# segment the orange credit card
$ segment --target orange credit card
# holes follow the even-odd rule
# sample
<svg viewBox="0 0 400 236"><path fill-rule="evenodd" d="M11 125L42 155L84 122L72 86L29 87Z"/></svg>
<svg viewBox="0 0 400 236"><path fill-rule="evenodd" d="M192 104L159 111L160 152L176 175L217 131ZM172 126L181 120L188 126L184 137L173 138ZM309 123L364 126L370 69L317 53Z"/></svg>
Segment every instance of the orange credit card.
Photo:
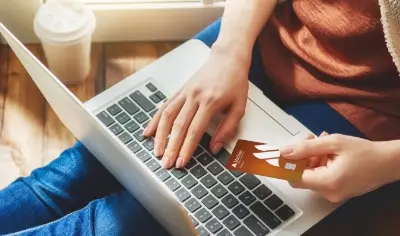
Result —
<svg viewBox="0 0 400 236"><path fill-rule="evenodd" d="M295 181L300 179L306 166L306 160L290 160L280 157L279 148L274 147L265 143L256 142L245 140L238 140L234 149L226 165L228 169L235 171L264 176L286 180L291 181Z"/></svg>

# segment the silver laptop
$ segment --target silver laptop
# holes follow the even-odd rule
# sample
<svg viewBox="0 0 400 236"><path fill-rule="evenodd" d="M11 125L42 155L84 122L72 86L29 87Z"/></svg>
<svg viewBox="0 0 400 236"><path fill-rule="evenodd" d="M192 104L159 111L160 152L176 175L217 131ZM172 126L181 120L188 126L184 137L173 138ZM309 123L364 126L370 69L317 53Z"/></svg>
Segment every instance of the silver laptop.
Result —
<svg viewBox="0 0 400 236"><path fill-rule="evenodd" d="M300 235L333 211L338 205L332 204L310 190L293 189L286 181L230 171L224 166L238 138L281 145L290 142L303 139L310 131L295 119L287 114L267 98L257 87L250 83L245 117L241 121L237 136L231 140L217 156L213 156L208 150L208 142L216 127L211 125L194 154L192 159L184 169L165 170L161 166L160 160L153 155L154 140L150 138L146 139L140 134L163 101L177 91L200 67L208 58L211 49L198 40L189 40L150 65L132 75L83 104L8 30L0 22L0 31L62 122L154 217L172 235L180 236L197 235L236 235L240 236L255 235Z"/></svg>

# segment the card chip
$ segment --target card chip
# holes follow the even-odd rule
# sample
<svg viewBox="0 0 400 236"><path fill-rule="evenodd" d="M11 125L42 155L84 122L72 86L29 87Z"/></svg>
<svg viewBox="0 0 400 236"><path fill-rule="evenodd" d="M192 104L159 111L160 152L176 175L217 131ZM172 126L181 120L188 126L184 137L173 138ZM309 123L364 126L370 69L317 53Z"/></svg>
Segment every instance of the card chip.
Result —
<svg viewBox="0 0 400 236"><path fill-rule="evenodd" d="M296 164L290 163L286 163L285 165L285 169L294 170L296 169Z"/></svg>

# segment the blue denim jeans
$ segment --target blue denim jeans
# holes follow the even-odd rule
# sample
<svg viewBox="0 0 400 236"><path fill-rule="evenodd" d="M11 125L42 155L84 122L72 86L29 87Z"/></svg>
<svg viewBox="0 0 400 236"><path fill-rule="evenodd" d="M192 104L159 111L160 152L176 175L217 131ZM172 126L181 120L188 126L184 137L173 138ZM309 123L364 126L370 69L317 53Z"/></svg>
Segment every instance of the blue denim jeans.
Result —
<svg viewBox="0 0 400 236"><path fill-rule="evenodd" d="M30 176L19 178L4 189L0 191L0 235L15 235L19 236L30 235L80 235L87 236L98 235L117 236L132 235L156 235L160 236L169 234L154 219L113 177L79 141L76 145L62 152L58 158L49 164L32 172ZM302 122L317 134L325 130L331 133L341 133L360 137L364 136L347 121L322 101L317 101L310 103L304 103L281 107ZM264 74L257 44L255 45L249 78L267 93L268 87L268 81ZM218 36L220 21L217 21L194 37L211 46Z"/></svg>

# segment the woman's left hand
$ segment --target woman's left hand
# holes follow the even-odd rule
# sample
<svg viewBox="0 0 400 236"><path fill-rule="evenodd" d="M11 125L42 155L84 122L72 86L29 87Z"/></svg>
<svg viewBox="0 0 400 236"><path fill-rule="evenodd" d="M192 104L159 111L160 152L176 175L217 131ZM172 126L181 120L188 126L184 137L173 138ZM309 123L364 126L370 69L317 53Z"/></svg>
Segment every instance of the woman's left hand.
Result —
<svg viewBox="0 0 400 236"><path fill-rule="evenodd" d="M332 202L340 202L366 193L374 190L384 185L399 179L400 173L398 170L400 166L400 158L398 145L398 141L378 142L374 142L355 137L335 134L331 135L326 134L316 138L305 140L291 146L285 147L281 149L281 154L283 158L292 159L309 159L308 163L314 163L304 171L302 178L300 181L290 183L292 187L309 189L319 193Z"/></svg>

